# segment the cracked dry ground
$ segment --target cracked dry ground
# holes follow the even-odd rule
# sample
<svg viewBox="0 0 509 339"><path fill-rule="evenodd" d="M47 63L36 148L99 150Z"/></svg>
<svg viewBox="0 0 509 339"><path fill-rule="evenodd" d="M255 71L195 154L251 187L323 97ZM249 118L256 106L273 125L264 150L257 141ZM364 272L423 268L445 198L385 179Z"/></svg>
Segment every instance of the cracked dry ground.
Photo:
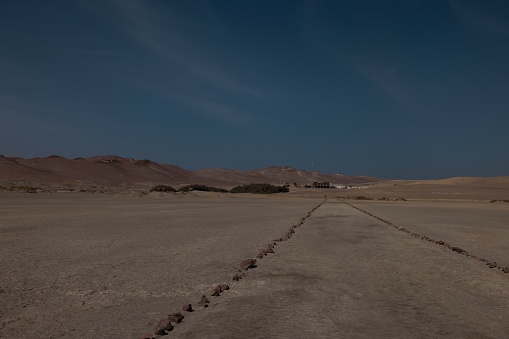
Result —
<svg viewBox="0 0 509 339"><path fill-rule="evenodd" d="M56 196L50 196L46 206L40 201L32 202L32 210L14 223L16 207L3 208L2 220L13 222L9 227L1 227L2 275L0 301L0 336L77 338L82 337L135 338L154 330L161 318L182 310L182 305L192 302L195 313L184 312L184 318L164 337L185 338L236 338L240 337L319 338L407 338L412 337L509 338L509 275L437 245L410 236L334 199L329 199L298 227L290 240L276 244L274 252L257 259L257 267L247 270L242 280L230 281L242 259L253 258L274 239L282 235L323 199L317 196L306 198L279 197L226 199L214 197L148 199L114 198L65 198L65 202ZM381 202L359 203L354 204L410 230L445 240L509 266L506 248L508 208L480 203L434 205L425 203ZM224 282L231 286L218 297L211 296L214 287ZM206 309L196 304L204 293L210 301ZM66 206L61 212L51 210L57 202ZM443 224L425 218L434 214ZM447 220L453 213L456 219Z"/></svg>
<svg viewBox="0 0 509 339"><path fill-rule="evenodd" d="M497 270L491 270L484 264L425 241L411 237L338 201L330 200L311 215L290 241L277 246L275 255L260 259L257 268L249 272L246 278L206 312L193 315L189 322L175 329L172 335L181 338L224 338L247 337L284 338L350 338L354 337L377 338L509 338L509 276ZM507 210L500 212L499 226L504 224L508 213ZM406 213L400 204L400 213ZM498 221L490 218L492 224Z"/></svg>

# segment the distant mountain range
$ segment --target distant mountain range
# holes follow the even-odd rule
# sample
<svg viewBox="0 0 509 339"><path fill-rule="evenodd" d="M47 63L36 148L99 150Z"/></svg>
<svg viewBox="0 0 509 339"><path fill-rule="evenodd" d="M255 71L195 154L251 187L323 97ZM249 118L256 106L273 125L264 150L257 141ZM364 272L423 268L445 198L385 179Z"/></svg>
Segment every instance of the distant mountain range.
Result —
<svg viewBox="0 0 509 339"><path fill-rule="evenodd" d="M116 156L96 156L88 158L81 158L69 159L55 155L47 157L26 159L17 157L6 157L0 155L0 184L5 185L65 185L75 187L102 186L125 187L144 187L156 184L178 185L191 184L200 184L221 186L225 187L251 183L267 183L278 184L282 182L290 183L329 182L337 184L360 184L381 181L381 179L364 176L357 176L351 177L340 174L325 174L315 171L311 172L287 167L281 167L273 166L256 170L246 171L223 169L218 168L193 171L187 170L175 165L161 164L148 160L138 160Z"/></svg>

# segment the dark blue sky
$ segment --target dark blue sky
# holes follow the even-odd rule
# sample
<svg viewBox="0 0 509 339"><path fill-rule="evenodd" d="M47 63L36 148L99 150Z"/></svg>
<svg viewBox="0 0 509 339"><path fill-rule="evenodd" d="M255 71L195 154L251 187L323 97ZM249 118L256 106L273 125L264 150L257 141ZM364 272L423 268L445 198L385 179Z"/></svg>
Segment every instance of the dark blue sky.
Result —
<svg viewBox="0 0 509 339"><path fill-rule="evenodd" d="M30 157L58 154L69 158L111 154L179 165L187 169L219 167L247 170L273 165L285 165L324 172L406 179L509 175L509 2L505 1L224 1L109 1L5 1L0 12L0 155Z"/></svg>

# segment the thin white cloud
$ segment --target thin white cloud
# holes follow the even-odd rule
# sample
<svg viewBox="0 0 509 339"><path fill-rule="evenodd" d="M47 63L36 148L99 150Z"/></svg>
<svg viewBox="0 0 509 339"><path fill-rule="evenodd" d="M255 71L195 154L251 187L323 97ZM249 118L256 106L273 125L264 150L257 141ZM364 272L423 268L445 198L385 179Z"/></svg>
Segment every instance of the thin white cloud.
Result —
<svg viewBox="0 0 509 339"><path fill-rule="evenodd" d="M479 7L479 4L490 6L492 2L479 2L474 4L463 1L452 0L449 2L452 10L457 16L467 23L493 32L505 35L509 35L509 21L506 20L500 17L499 13L490 13L486 10Z"/></svg>
<svg viewBox="0 0 509 339"><path fill-rule="evenodd" d="M184 67L194 76L212 85L241 95L252 96L262 96L263 92L237 80L227 72L221 70L221 66L212 64L208 58L206 49L193 43L190 36L174 31L183 31L199 24L192 22L185 23L175 15L171 15L167 10L165 15L170 15L170 18L163 18L156 12L143 3L137 0L114 0L117 9L128 22L123 27L137 42L156 53Z"/></svg>
<svg viewBox="0 0 509 339"><path fill-rule="evenodd" d="M82 5L106 20L112 21L136 42L168 63L179 66L180 70L184 75L179 80L171 79L179 82L178 91L158 91L163 99L176 100L199 111L197 113L218 119L233 125L244 125L255 120L253 116L241 109L228 105L216 103L208 97L210 90L204 89L204 84L215 91L219 90L228 95L239 96L247 98L260 98L266 95L263 91L254 87L239 79L223 63L210 57L210 51L199 43L194 41L192 34L187 32L194 30L205 29L204 23L194 21L183 17L171 11L168 7L164 8L164 17L154 7L150 7L146 2L135 0L111 0L108 4L113 11L112 17L106 17L104 12L86 2L82 2Z"/></svg>
<svg viewBox="0 0 509 339"><path fill-rule="evenodd" d="M195 106L205 115L211 117L215 119L224 121L232 125L248 127L253 125L254 119L251 115L233 106L212 101L198 104Z"/></svg>
<svg viewBox="0 0 509 339"><path fill-rule="evenodd" d="M398 70L396 67L381 63L375 60L366 60L362 61L358 59L356 60L350 60L355 69L371 83L385 94L390 100L393 106L401 112L413 116L419 116L421 113L421 109L414 104L415 99L409 90L400 84L398 84Z"/></svg>

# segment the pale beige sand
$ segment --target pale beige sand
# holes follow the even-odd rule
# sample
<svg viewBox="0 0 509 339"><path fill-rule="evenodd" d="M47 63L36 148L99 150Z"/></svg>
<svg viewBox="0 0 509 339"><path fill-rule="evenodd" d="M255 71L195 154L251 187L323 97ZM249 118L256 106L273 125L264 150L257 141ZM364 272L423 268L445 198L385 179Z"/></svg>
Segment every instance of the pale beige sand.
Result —
<svg viewBox="0 0 509 339"><path fill-rule="evenodd" d="M153 194L148 197L94 195L90 194L22 194L8 193L0 195L0 337L129 338L152 332L159 319L179 310L184 303L196 304L202 294L207 294L212 303L210 307L186 314L183 321L167 337L186 338L278 337L288 338L383 337L413 337L496 338L509 337L509 275L439 246L412 237L331 198L337 191L301 191L285 195L269 196L241 196L199 193L191 194ZM509 204L491 204L484 202L385 202L348 200L353 204L416 232L448 240L453 244L503 263L506 259L507 226L503 220L509 220ZM238 282L230 281L240 261L254 256L273 239L282 235L314 206L321 202L325 193L329 200L298 228L293 238L276 246L275 253L259 260L257 268L247 271L245 278ZM218 297L211 297L210 292L216 283L229 283L232 288Z"/></svg>
<svg viewBox="0 0 509 339"><path fill-rule="evenodd" d="M258 253L258 249L280 235L321 199L280 199L183 196L173 194L141 198L83 194L12 194L0 194L0 289L0 337L17 337L38 338L49 337L124 338L150 332L158 320L169 313L179 311L184 303L196 303L204 292L208 294L214 284L229 281L235 272L239 262Z"/></svg>
<svg viewBox="0 0 509 339"><path fill-rule="evenodd" d="M430 243L409 236L337 201L331 201L320 207L290 241L277 246L276 255L261 260L258 267L206 312L196 312L170 334L179 338L448 338L509 338L509 275L487 267L483 264ZM462 223L471 224L470 218L463 218ZM503 243L506 239L499 239L498 243Z"/></svg>
<svg viewBox="0 0 509 339"><path fill-rule="evenodd" d="M509 204L503 203L457 202L415 202L409 201L405 202L379 201L375 202L365 201L347 201L352 204L391 222L398 226L407 228L409 231L428 236L436 240L443 240L453 246L457 246L480 257L488 259L504 266L509 266Z"/></svg>
<svg viewBox="0 0 509 339"><path fill-rule="evenodd" d="M401 198L421 200L452 201L450 200L465 201L489 201L495 199L509 199L509 177L480 178L453 178L442 180L423 180L419 181L399 180L390 181L365 185L368 189L354 190L338 190L338 195L344 196L348 195L352 196L363 195L374 198Z"/></svg>

